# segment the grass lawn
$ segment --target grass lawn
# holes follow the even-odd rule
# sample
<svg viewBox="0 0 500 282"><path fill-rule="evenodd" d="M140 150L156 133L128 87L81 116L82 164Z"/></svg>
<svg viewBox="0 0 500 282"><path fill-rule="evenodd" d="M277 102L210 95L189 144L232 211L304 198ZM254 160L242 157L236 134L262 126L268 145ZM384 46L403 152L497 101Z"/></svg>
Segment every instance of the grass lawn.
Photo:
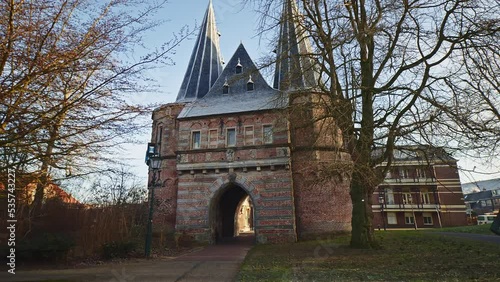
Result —
<svg viewBox="0 0 500 282"><path fill-rule="evenodd" d="M301 242L293 244L269 245L258 245L249 252L239 273L238 281L462 281L466 280L485 281L500 281L500 244L487 243L445 236L431 232L413 231L390 231L375 233L382 247L377 250L360 250L348 248L349 236L338 236L330 240L324 240Z"/></svg>
<svg viewBox="0 0 500 282"><path fill-rule="evenodd" d="M457 227L439 228L431 229L432 231L443 232L447 232L468 233L482 234L489 235L496 235L490 230L491 224L485 224L483 225L475 225L469 226Z"/></svg>

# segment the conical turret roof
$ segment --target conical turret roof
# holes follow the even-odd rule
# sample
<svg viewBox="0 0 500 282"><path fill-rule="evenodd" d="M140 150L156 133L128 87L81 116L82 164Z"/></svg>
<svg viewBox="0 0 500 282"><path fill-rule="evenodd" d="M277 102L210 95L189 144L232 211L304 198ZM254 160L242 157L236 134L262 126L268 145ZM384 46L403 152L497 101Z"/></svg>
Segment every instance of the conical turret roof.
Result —
<svg viewBox="0 0 500 282"><path fill-rule="evenodd" d="M282 91L313 88L318 85L319 75L315 67L315 63L311 56L313 54L308 32L301 25L301 19L302 15L300 14L295 0L284 1L277 51L277 60L273 87Z"/></svg>
<svg viewBox="0 0 500 282"><path fill-rule="evenodd" d="M176 100L178 102L183 102L192 101L204 97L218 78L222 71L222 60L219 41L219 34L216 25L215 15L212 2L210 1L203 21L200 30L197 40L190 59L189 64Z"/></svg>

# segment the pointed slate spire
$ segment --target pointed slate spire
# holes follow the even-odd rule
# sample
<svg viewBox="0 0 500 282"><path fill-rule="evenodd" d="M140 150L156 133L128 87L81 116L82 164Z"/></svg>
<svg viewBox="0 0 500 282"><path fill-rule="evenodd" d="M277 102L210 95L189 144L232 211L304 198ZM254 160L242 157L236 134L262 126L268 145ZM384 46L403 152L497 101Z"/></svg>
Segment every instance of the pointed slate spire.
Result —
<svg viewBox="0 0 500 282"><path fill-rule="evenodd" d="M215 14L211 0L210 1L204 19L202 23L198 37L190 59L189 64L176 100L177 102L192 101L205 96L222 72L222 60L220 51L219 36L220 36L216 27Z"/></svg>
<svg viewBox="0 0 500 282"><path fill-rule="evenodd" d="M288 0L284 2L281 20L280 33L276 52L277 58L274 81L273 87L284 91L288 90L313 88L318 85L318 79L319 75L316 70L314 60L307 55L313 54L308 32L300 25L301 17L295 0Z"/></svg>

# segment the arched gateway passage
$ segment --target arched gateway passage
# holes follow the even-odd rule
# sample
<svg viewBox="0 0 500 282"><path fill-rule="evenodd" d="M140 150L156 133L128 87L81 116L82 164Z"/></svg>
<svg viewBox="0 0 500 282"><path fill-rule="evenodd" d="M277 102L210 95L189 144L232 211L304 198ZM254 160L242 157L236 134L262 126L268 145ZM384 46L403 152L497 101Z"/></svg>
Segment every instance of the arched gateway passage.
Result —
<svg viewBox="0 0 500 282"><path fill-rule="evenodd" d="M245 190L236 184L230 184L226 187L223 187L214 197L212 200L210 214L211 227L213 232L213 241L217 243L220 242L226 242L236 237L246 237L254 235L253 227L254 225L254 213L253 204L251 198Z"/></svg>

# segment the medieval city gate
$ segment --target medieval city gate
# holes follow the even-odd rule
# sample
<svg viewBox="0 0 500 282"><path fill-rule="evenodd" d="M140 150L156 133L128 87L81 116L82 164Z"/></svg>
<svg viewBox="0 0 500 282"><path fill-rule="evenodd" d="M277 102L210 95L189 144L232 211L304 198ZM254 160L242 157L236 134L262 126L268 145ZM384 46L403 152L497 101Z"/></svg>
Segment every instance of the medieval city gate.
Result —
<svg viewBox="0 0 500 282"><path fill-rule="evenodd" d="M223 68L213 6L210 2L185 76L175 103L167 104L154 111L152 141L158 145L158 153L164 160L160 179L175 178L177 182L166 197L176 205L170 216L175 217L175 235L181 241L192 241L214 243L219 239L237 235L242 229L239 222L244 198L249 196L253 210L247 218L248 228L253 228L256 243L294 242L298 236L350 229L350 207L349 187L347 181L328 183L319 179L317 173L324 165L333 163L339 159L336 152L311 150L307 148L331 148L331 141L337 145L337 139L330 135L319 138L310 138L318 134L317 127L308 127L302 130L301 115L294 119L288 119L288 105L292 94L298 91L304 99L293 99L293 103L312 101L315 95L305 95L316 88L318 80L312 67L302 71L292 69L288 66L312 66L313 62L301 55L299 64L294 60L301 51L311 52L297 22L295 2L285 1L278 49L278 57L273 88L268 84L241 43ZM309 111L306 116L315 119Z"/></svg>
<svg viewBox="0 0 500 282"><path fill-rule="evenodd" d="M231 238L237 237L243 233L246 235L254 235L253 227L254 225L254 210L252 196L241 185L234 183L228 183L224 185L216 192L211 201L209 211L209 220L210 228L212 231L212 242L216 242L226 241Z"/></svg>

